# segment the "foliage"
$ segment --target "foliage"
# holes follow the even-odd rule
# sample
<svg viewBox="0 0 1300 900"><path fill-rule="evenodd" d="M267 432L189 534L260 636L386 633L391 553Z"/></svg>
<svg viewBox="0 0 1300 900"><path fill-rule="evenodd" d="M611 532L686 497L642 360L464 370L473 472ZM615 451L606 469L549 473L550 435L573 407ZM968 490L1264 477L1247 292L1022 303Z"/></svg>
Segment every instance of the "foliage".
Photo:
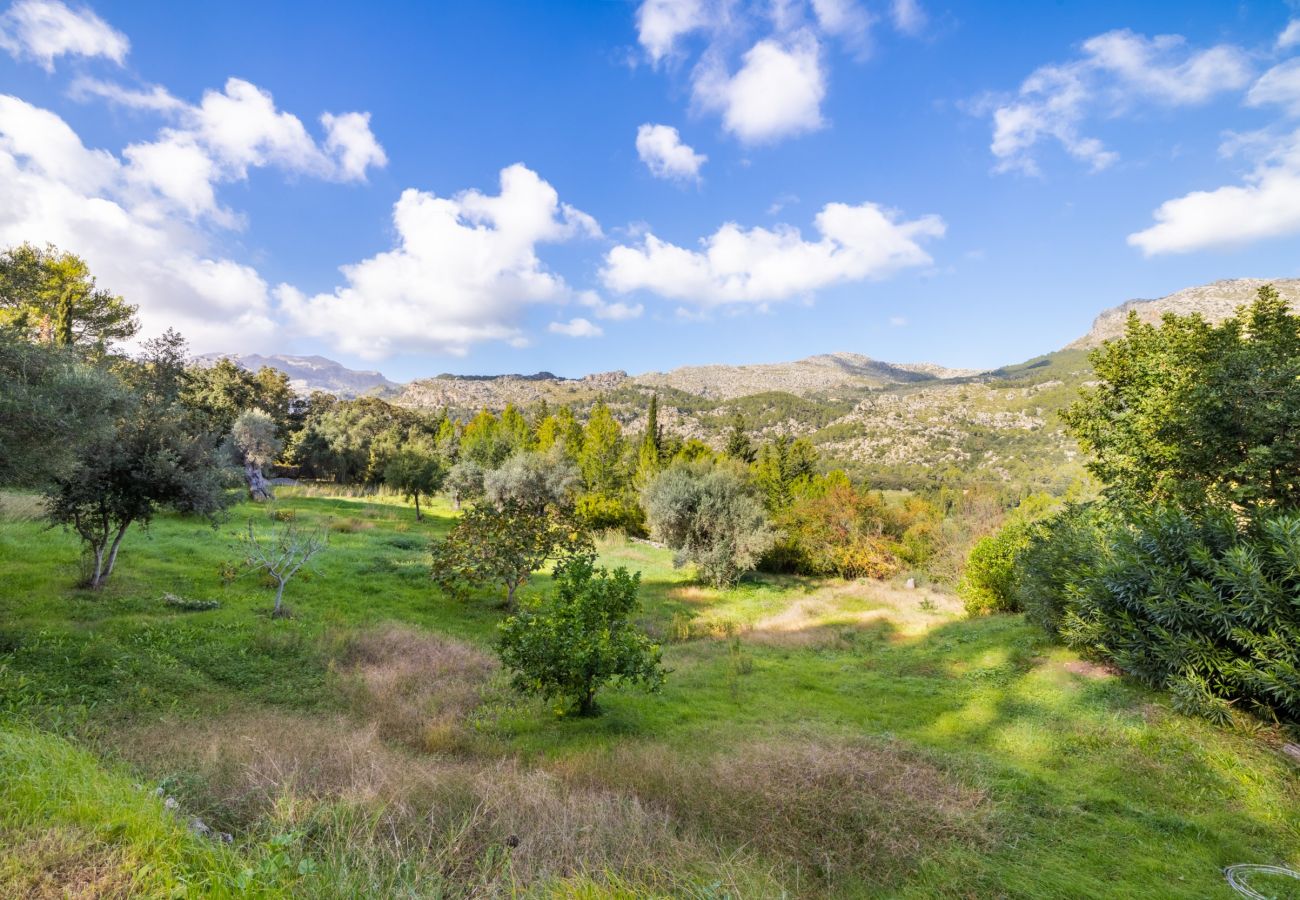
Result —
<svg viewBox="0 0 1300 900"><path fill-rule="evenodd" d="M269 414L283 434L289 424L293 392L286 374L270 367L263 367L255 373L246 370L231 358L223 358L210 365L194 365L187 371L180 399L185 405L201 414L209 428L221 435L229 433L240 414L249 409L260 409Z"/></svg>
<svg viewBox="0 0 1300 900"><path fill-rule="evenodd" d="M732 584L753 568L774 543L774 536L761 500L751 482L734 467L725 465L703 467L675 465L662 472L646 489L643 498L647 519L653 534L677 552L675 563L694 562L701 576L717 587Z"/></svg>
<svg viewBox="0 0 1300 900"><path fill-rule="evenodd" d="M1137 516L1131 526L1112 529L1094 575L1075 586L1059 632L1068 646L1109 661L1147 683L1171 690L1178 707L1226 724L1235 703L1300 723L1300 609L1294 600L1300 593L1300 514L1268 512L1247 528L1230 512L1219 509L1194 513L1162 506Z"/></svg>
<svg viewBox="0 0 1300 900"><path fill-rule="evenodd" d="M145 528L161 507L201 516L215 522L217 514L227 505L220 465L216 460L214 435L190 433L187 420L174 408L160 410L141 406L122 418L112 432L81 447L71 468L56 477L46 495L50 522L75 531L90 552L92 563L87 585L98 589L111 576L123 538L133 523Z"/></svg>
<svg viewBox="0 0 1300 900"><path fill-rule="evenodd" d="M777 545L787 567L799 572L812 575L830 575L843 578L884 578L898 571L900 523L879 494L857 490L841 474L824 489L795 501L779 514L774 521L783 534Z"/></svg>
<svg viewBox="0 0 1300 900"><path fill-rule="evenodd" d="M575 466L565 455L553 448L547 453L525 451L513 455L499 468L483 475L483 493L490 504L498 505L507 502L513 502L542 516L550 509L572 509L573 496L580 483L580 476Z"/></svg>
<svg viewBox="0 0 1300 900"><path fill-rule="evenodd" d="M1083 392L1080 400L1063 415L1068 427L1093 457L1088 467L1103 482L1107 496L1121 505L1138 507L1150 501L1169 502L1188 508L1207 502L1239 505L1296 507L1300 502L1300 443L1293 438L1300 428L1300 320L1271 286L1263 286L1253 304L1215 326L1198 316L1167 315L1159 326L1144 323L1131 314L1123 338L1106 343L1091 356L1100 384Z"/></svg>
<svg viewBox="0 0 1300 900"><path fill-rule="evenodd" d="M274 420L268 413L259 409L250 409L242 411L233 424L230 436L232 445L238 454L241 463L254 465L260 470L273 463L283 446L283 442L277 434Z"/></svg>
<svg viewBox="0 0 1300 900"><path fill-rule="evenodd" d="M627 484L624 463L624 444L621 427L615 419L606 404L599 402L593 408L583 432L583 442L577 461L588 492L616 496Z"/></svg>
<svg viewBox="0 0 1300 900"><path fill-rule="evenodd" d="M485 474L481 466L473 460L466 458L458 461L449 469L445 484L458 509L462 502L475 499L483 495L484 490Z"/></svg>
<svg viewBox="0 0 1300 900"><path fill-rule="evenodd" d="M723 452L730 459L747 464L755 461L756 453L746 430L746 422L743 413L737 408L732 417L730 429L727 434Z"/></svg>
<svg viewBox="0 0 1300 900"><path fill-rule="evenodd" d="M81 443L101 439L111 431L115 417L123 408L126 398L120 383L106 372L85 363L67 350L31 343L8 330L0 329L0 484L38 485L70 466Z"/></svg>
<svg viewBox="0 0 1300 900"><path fill-rule="evenodd" d="M567 511L553 508L543 513L515 499L507 499L499 503L481 502L471 507L462 515L446 538L434 541L432 548L432 578L441 588L452 594L462 594L469 588L485 584L498 584L505 590L507 607L514 608L517 589L549 561L560 560L577 553L590 552L592 540Z"/></svg>
<svg viewBox="0 0 1300 900"><path fill-rule="evenodd" d="M44 248L25 243L0 253L0 326L16 331L30 340L102 354L115 342L129 339L138 332L137 307L99 286L84 260L70 253L60 251L51 245Z"/></svg>
<svg viewBox="0 0 1300 900"><path fill-rule="evenodd" d="M754 465L755 481L763 493L769 512L775 513L790 506L797 495L808 487L814 476L818 453L806 438L799 438L792 441L782 433L775 441L763 445L758 452Z"/></svg>
<svg viewBox="0 0 1300 900"><path fill-rule="evenodd" d="M631 575L622 567L611 572L594 566L594 556L585 553L571 556L555 566L553 591L548 597L532 600L500 626L498 649L503 663L513 674L512 682L519 691L572 701L579 716L596 713L595 694L610 681L657 691L664 679L660 648L630 621L638 609L639 574Z"/></svg>
<svg viewBox="0 0 1300 900"><path fill-rule="evenodd" d="M440 490L448 474L446 465L439 453L435 437L412 427L404 436L399 432L389 434L389 443L380 445L375 451L383 460L381 471L384 483L414 502L416 521L423 520L420 504L421 497L428 498Z"/></svg>
<svg viewBox="0 0 1300 900"><path fill-rule="evenodd" d="M1096 503L1069 503L1055 514L1034 524L1030 529L1028 543L1015 555L1013 592L1016 606L1025 612L1027 617L1053 636L1058 636L1065 614L1075 601L1077 592L1094 577L1109 523L1103 505Z"/></svg>
<svg viewBox="0 0 1300 900"><path fill-rule="evenodd" d="M1056 501L1048 495L1034 494L1024 499L1012 512L999 529L979 539L970 550L957 591L963 597L968 614L1020 611L1016 587L1016 562L1018 555L1029 546L1033 533L1033 523L1055 509Z"/></svg>

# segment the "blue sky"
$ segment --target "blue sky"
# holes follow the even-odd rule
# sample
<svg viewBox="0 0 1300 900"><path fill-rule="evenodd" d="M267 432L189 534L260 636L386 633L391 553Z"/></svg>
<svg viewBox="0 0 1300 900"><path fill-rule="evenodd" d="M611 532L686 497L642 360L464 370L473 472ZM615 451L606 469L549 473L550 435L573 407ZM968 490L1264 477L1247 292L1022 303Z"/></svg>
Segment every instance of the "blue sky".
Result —
<svg viewBox="0 0 1300 900"><path fill-rule="evenodd" d="M939 0L649 0L630 2L307 4L18 1L0 14L0 244L45 240L86 256L104 284L140 304L147 333L175 324L199 351L317 352L400 379L440 373L643 371L696 363L772 361L843 349L887 360L984 367L1020 360L1076 338L1103 307L1224 277L1300 275L1300 29L1286 3L944 3Z"/></svg>

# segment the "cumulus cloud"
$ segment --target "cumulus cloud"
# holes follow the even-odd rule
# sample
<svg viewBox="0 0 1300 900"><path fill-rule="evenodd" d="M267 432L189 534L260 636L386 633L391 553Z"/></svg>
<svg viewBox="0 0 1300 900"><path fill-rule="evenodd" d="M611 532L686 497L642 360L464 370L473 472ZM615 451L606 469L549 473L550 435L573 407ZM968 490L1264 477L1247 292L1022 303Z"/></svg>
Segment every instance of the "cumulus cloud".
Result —
<svg viewBox="0 0 1300 900"><path fill-rule="evenodd" d="M25 241L50 242L83 255L102 284L138 304L146 333L157 333L171 325L192 339L197 350L242 347L267 349L274 330L267 286L254 269L210 252L207 237L177 218L161 215L130 177L129 166L109 151L87 148L73 129L57 115L12 96L0 95L0 245L7 246Z"/></svg>
<svg viewBox="0 0 1300 900"><path fill-rule="evenodd" d="M1204 103L1220 93L1243 88L1251 77L1251 64L1244 50L1227 44L1200 50L1189 49L1181 35L1162 35L1150 38L1125 30L1116 30L1085 40L1080 58L1067 63L1044 66L1029 75L1013 98L987 99L975 107L991 114L993 125L992 149L999 171L1016 170L1030 174L1039 172L1034 151L1043 139L1054 139L1071 155L1098 170L1112 164L1118 157L1098 140L1083 133L1083 127L1093 116L1119 116L1143 105L1182 106Z"/></svg>
<svg viewBox="0 0 1300 900"><path fill-rule="evenodd" d="M644 307L641 303L631 304L621 301L611 302L605 301L596 291L582 291L578 296L578 302L582 305L591 309L596 317L604 320L619 321L628 320L640 317L643 313Z"/></svg>
<svg viewBox="0 0 1300 900"><path fill-rule="evenodd" d="M1228 185L1212 190L1195 191L1162 203L1153 213L1156 224L1128 236L1128 243L1149 256L1239 245L1262 239L1300 233L1300 130L1286 136L1239 185Z"/></svg>
<svg viewBox="0 0 1300 900"><path fill-rule="evenodd" d="M102 283L138 305L146 336L175 326L191 340L196 350L271 349L281 340L268 285L255 268L228 257L219 249L222 230L241 226L243 217L219 204L218 186L245 177L252 168L272 166L294 173L335 180L363 180L368 167L384 164L383 150L371 134L366 113L323 116L324 140L318 143L295 115L277 109L269 93L246 81L230 78L222 91L208 91L197 105L182 101L160 86L134 87L83 77L73 80L68 93L84 101L105 101L163 119L154 139L131 144L119 152L89 147L62 117L13 96L0 94L0 245L50 242L84 257ZM63 56L102 57L121 64L130 48L127 39L92 13L53 1L21 0L0 17L0 47L48 68Z"/></svg>
<svg viewBox="0 0 1300 900"><path fill-rule="evenodd" d="M636 13L638 39L651 61L657 64L675 53L678 40L687 34L707 26L711 19L704 0L643 0Z"/></svg>
<svg viewBox="0 0 1300 900"><path fill-rule="evenodd" d="M702 240L700 250L685 249L647 234L638 245L616 245L607 253L600 277L608 289L621 293L641 290L707 307L731 304L764 304L806 295L833 284L885 277L904 268L928 265L932 260L920 243L944 235L945 223L935 215L907 221L871 202L855 206L831 202L818 213L814 224L821 238L806 241L798 229L790 226L745 229L732 222Z"/></svg>
<svg viewBox="0 0 1300 900"><path fill-rule="evenodd" d="M1247 105L1255 107L1274 105L1283 107L1292 115L1300 115L1300 59L1290 59L1268 70L1256 81L1247 94L1246 101Z"/></svg>
<svg viewBox="0 0 1300 900"><path fill-rule="evenodd" d="M399 351L433 351L463 355L474 343L497 340L515 343L524 337L518 323L526 306L546 301L565 301L572 292L561 277L548 269L537 256L538 245L600 234L593 218L560 201L556 190L536 173L519 163L501 171L499 194L487 195L471 189L446 199L414 188L404 191L394 208L393 219L398 241L393 249L342 268L346 283L331 292L308 296L286 285L276 290L283 309L300 332L327 339L343 351L378 359Z"/></svg>
<svg viewBox="0 0 1300 900"><path fill-rule="evenodd" d="M549 332L576 338L591 338L603 336L603 330L597 325L584 318L572 318L568 323L552 322L548 327Z"/></svg>
<svg viewBox="0 0 1300 900"><path fill-rule="evenodd" d="M1292 19L1288 23L1284 30L1280 33L1276 41L1276 47L1279 49L1288 49L1300 43L1300 19Z"/></svg>
<svg viewBox="0 0 1300 900"><path fill-rule="evenodd" d="M16 58L33 60L51 72L57 58L65 56L96 57L105 58L121 66L130 50L127 37L114 29L87 8L73 9L58 0L18 0L0 18L0 47Z"/></svg>
<svg viewBox="0 0 1300 900"><path fill-rule="evenodd" d="M785 41L769 39L758 42L744 55L741 68L730 75L717 57L703 63L694 83L694 99L701 108L720 112L726 129L745 143L760 143L819 129L825 124L820 107L826 93L826 73L821 60L821 45L810 32L801 31Z"/></svg>
<svg viewBox="0 0 1300 900"><path fill-rule="evenodd" d="M706 155L695 152L693 148L683 142L677 129L668 125L646 123L638 127L636 139L636 147L640 158L654 176L662 179L699 182L700 178L700 169L707 160Z"/></svg>
<svg viewBox="0 0 1300 900"><path fill-rule="evenodd" d="M698 53L689 75L694 108L720 114L726 130L748 143L771 141L819 129L825 124L821 106L828 89L827 50L837 44L861 61L869 54L872 28L879 21L864 0L641 0L636 12L638 42L648 62L657 67L666 61L683 62ZM894 0L888 20L898 32L914 35L924 29L925 15L917 0ZM671 74L681 70L677 65L664 66ZM688 46L685 37L695 36Z"/></svg>

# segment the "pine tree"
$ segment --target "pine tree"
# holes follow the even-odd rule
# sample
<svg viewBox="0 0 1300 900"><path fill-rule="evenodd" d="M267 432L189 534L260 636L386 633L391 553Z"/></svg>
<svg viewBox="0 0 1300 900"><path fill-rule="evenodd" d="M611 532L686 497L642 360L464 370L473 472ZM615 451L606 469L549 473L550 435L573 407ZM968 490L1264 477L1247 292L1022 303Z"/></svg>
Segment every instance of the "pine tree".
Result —
<svg viewBox="0 0 1300 900"><path fill-rule="evenodd" d="M746 424L743 414L740 410L736 410L733 416L732 422L724 450L725 455L731 458L747 464L752 463L757 456L746 430Z"/></svg>

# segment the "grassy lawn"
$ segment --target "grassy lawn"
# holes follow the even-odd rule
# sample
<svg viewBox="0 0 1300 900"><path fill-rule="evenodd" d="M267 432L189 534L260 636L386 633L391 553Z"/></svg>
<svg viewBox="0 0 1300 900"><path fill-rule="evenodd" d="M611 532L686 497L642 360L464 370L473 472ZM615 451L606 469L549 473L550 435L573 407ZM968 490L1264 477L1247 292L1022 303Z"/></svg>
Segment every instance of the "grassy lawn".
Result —
<svg viewBox="0 0 1300 900"><path fill-rule="evenodd" d="M25 497L0 496L0 896L59 896L72 883L89 896L472 896L526 894L543 896L1232 897L1220 870L1236 862L1300 865L1300 770L1280 753L1274 735L1228 733L1171 712L1164 701L1047 643L1018 617L965 619L951 596L889 585L758 576L727 592L700 587L659 547L619 539L601 542L603 562L643 572L644 625L663 641L670 674L662 694L608 691L599 718L576 719L511 693L489 650L502 610L490 595L463 603L440 595L428 579L428 539L446 531L455 513L437 502L421 522L393 499L328 497L285 491L277 506L302 520L329 519L331 544L313 575L289 584L290 620L269 619L272 590L251 574L225 581L222 569L238 558L234 533L261 510L241 505L218 530L170 516L128 536L111 584L98 595L76 589L80 550L69 534L45 530ZM235 836L231 846L189 834L189 815ZM219 609L186 613L164 603L164 594L219 602ZM1276 883L1276 896L1300 897L1300 884ZM169 813L155 787L180 803ZM547 589L541 574L527 590Z"/></svg>

